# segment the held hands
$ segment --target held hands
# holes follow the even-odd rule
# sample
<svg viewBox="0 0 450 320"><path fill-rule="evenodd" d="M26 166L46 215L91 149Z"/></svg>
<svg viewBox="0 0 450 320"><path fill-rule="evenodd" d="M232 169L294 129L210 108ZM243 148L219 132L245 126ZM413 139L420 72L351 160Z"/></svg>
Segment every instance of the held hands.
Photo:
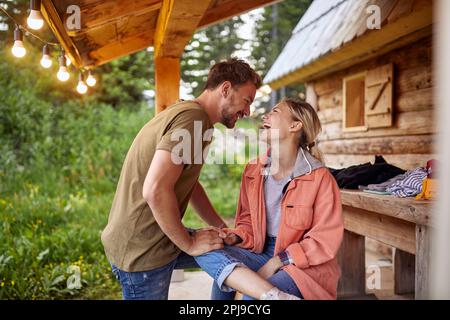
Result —
<svg viewBox="0 0 450 320"><path fill-rule="evenodd" d="M218 228L210 226L205 228L194 231L191 237L192 242L190 247L185 252L192 256L197 256L213 250L219 249L223 248L224 244L224 240L222 239L226 237L225 232Z"/></svg>
<svg viewBox="0 0 450 320"><path fill-rule="evenodd" d="M283 264L278 255L276 255L267 261L257 272L257 273L265 279L267 279L277 272L283 265Z"/></svg>

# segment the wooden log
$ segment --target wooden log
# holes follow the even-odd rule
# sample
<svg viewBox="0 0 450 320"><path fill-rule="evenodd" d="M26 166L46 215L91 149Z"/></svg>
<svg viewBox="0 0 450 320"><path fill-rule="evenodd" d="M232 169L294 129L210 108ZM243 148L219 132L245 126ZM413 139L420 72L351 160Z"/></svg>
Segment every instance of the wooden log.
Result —
<svg viewBox="0 0 450 320"><path fill-rule="evenodd" d="M197 0L192 2L169 0L165 0L162 4L157 21L154 39L154 58L165 57L181 57L186 46L199 24L203 16L212 3L212 0Z"/></svg>
<svg viewBox="0 0 450 320"><path fill-rule="evenodd" d="M343 99L342 92L342 87L341 89L334 91L331 93L318 96L318 110L322 110L330 108L342 107L342 97Z"/></svg>
<svg viewBox="0 0 450 320"><path fill-rule="evenodd" d="M342 73L336 73L338 74L327 76L329 77L323 78L322 78L314 82L314 88L317 95L320 96L331 93L337 90L342 89Z"/></svg>
<svg viewBox="0 0 450 320"><path fill-rule="evenodd" d="M416 250L415 235L415 224L410 222L388 216L374 212L349 206L343 205L344 225L346 230L353 232L360 235L366 236L389 245L400 249L415 255Z"/></svg>
<svg viewBox="0 0 450 320"><path fill-rule="evenodd" d="M323 109L318 111L317 113L322 124L333 122L342 121L343 119L342 110L342 106L337 106L339 107L329 108Z"/></svg>
<svg viewBox="0 0 450 320"><path fill-rule="evenodd" d="M434 100L433 93L434 89L430 87L430 88L421 89L417 90L409 91L396 95L394 108L399 112L403 112L418 111L428 110L432 109L434 104Z"/></svg>
<svg viewBox="0 0 450 320"><path fill-rule="evenodd" d="M433 151L434 135L412 135L410 136L397 136L378 138L380 137L375 137L352 139L322 141L317 145L324 154L351 154L368 155L381 154L385 155L390 154L431 154Z"/></svg>
<svg viewBox="0 0 450 320"><path fill-rule="evenodd" d="M414 68L404 69L398 70L397 77L395 81L395 92L398 94L410 91L418 90L433 87L433 77L431 61Z"/></svg>
<svg viewBox="0 0 450 320"><path fill-rule="evenodd" d="M431 232L430 227L425 226L421 225L416 225L416 248L415 271L415 299L429 299L429 283L430 279L429 270L430 257L431 245L430 238L431 240Z"/></svg>
<svg viewBox="0 0 450 320"><path fill-rule="evenodd" d="M403 294L407 294L414 293L415 289L415 255L411 254L396 248L394 256L394 293L399 295Z"/></svg>
<svg viewBox="0 0 450 320"><path fill-rule="evenodd" d="M431 159L439 159L438 154L402 154L398 155L383 155L386 161L391 164L399 167L405 170L410 170L416 168L420 166L425 166L426 162ZM324 161L327 166L333 168L344 168L350 166L369 162L374 163L374 155L358 155L352 154L342 155L324 154Z"/></svg>
<svg viewBox="0 0 450 320"><path fill-rule="evenodd" d="M416 200L412 198L400 198L388 195L377 195L355 190L341 190L341 200L343 205L370 211L375 211L381 214L416 224L427 225L431 225L432 207L432 202L424 200Z"/></svg>
<svg viewBox="0 0 450 320"><path fill-rule="evenodd" d="M180 69L180 58L171 58L165 57L163 58L154 58L155 66L155 81L156 103L156 113L160 112L170 105L176 102L179 98Z"/></svg>
<svg viewBox="0 0 450 320"><path fill-rule="evenodd" d="M394 118L394 126L387 128L376 128L361 132L342 132L342 122L325 123L322 127L322 132L319 136L319 140L323 141L326 140L336 140L363 137L374 137L397 136L423 134L429 134L436 133L436 126L434 125L433 110L425 110L421 111L417 111L400 113Z"/></svg>
<svg viewBox="0 0 450 320"><path fill-rule="evenodd" d="M365 245L364 236L356 234L347 230L344 230L344 235L340 250L339 251L337 256L339 264L341 268L341 276L338 285L338 299L360 296L365 294Z"/></svg>

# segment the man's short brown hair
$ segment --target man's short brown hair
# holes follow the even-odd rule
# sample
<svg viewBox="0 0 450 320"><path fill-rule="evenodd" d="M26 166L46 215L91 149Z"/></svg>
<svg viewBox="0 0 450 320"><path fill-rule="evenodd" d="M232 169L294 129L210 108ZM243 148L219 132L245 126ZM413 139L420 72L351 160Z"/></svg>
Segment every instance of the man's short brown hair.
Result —
<svg viewBox="0 0 450 320"><path fill-rule="evenodd" d="M231 59L217 63L211 68L209 72L207 81L204 89L216 89L219 85L225 81L229 81L233 86L237 86L245 84L249 81L254 84L257 89L261 86L262 82L261 77L250 67L248 63L240 59L234 58L229 58Z"/></svg>

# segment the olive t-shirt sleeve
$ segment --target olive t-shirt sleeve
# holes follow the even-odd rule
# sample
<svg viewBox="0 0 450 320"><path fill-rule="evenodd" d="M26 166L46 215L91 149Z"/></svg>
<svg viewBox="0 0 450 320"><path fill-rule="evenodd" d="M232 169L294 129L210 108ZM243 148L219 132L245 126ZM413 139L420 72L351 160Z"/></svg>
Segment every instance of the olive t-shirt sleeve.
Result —
<svg viewBox="0 0 450 320"><path fill-rule="evenodd" d="M212 128L207 115L203 110L193 109L189 109L175 115L168 125L161 139L156 148L156 150L165 150L172 153L172 160L177 164L199 164L203 163L203 156L204 148L210 143L210 132L205 133L207 130Z"/></svg>

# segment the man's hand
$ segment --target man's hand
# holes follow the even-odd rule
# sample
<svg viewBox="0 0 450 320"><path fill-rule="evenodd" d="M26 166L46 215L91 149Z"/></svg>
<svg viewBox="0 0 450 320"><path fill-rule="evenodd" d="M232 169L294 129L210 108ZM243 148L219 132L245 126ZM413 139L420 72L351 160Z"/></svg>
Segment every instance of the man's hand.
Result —
<svg viewBox="0 0 450 320"><path fill-rule="evenodd" d="M277 272L283 265L283 264L278 255L276 255L267 261L267 263L260 268L257 272L257 273L265 279L267 279Z"/></svg>
<svg viewBox="0 0 450 320"><path fill-rule="evenodd" d="M213 227L208 227L203 229L198 230L193 233L191 238L192 242L191 246L186 250L186 253L192 256L197 256L213 250L219 249L223 248L223 240L220 235L225 236L224 232L217 228Z"/></svg>

